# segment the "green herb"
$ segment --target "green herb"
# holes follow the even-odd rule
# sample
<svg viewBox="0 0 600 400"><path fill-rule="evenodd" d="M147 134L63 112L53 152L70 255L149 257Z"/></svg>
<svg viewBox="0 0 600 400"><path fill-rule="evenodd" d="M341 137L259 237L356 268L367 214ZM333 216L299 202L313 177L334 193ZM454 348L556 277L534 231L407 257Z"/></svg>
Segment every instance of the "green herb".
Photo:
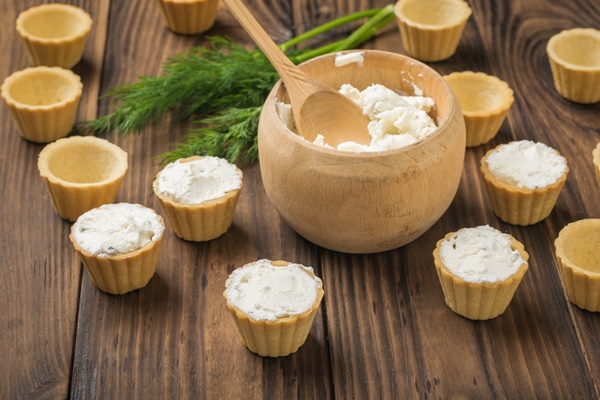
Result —
<svg viewBox="0 0 600 400"><path fill-rule="evenodd" d="M165 162L194 155L212 155L226 158L232 162L240 159L251 163L257 159L257 128L262 105L279 76L264 55L257 49L249 50L237 44L229 38L214 36L208 38L210 46L193 48L186 54L173 57L164 62L162 74L156 77L140 77L138 82L113 88L104 95L111 98L111 112L94 120L85 121L79 124L78 129L97 135L113 131L122 134L139 132L150 123L157 123L168 111L178 122L194 116L199 124L175 150L163 155ZM361 11L336 19L296 37L280 45L281 49L297 64L320 55L354 48L373 37L378 31L394 20L393 4L384 8ZM345 39L314 49L296 49L299 44L343 25L365 19L369 18Z"/></svg>

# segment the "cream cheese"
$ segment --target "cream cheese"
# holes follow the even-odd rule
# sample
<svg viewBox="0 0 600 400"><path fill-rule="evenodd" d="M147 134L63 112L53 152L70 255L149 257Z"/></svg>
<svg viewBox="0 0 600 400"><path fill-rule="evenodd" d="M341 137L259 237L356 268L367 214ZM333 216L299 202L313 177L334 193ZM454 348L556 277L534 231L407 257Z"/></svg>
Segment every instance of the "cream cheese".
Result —
<svg viewBox="0 0 600 400"><path fill-rule="evenodd" d="M452 273L465 281L475 283L491 283L503 281L514 275L525 262L518 251L512 249L512 244L510 236L486 225L473 228L465 228L455 233L441 244L439 254L443 263Z"/></svg>
<svg viewBox="0 0 600 400"><path fill-rule="evenodd" d="M362 67L364 63L364 52L352 52L344 54L340 52L338 52L335 57L334 64L337 67L341 67L352 63L356 63L360 67Z"/></svg>
<svg viewBox="0 0 600 400"><path fill-rule="evenodd" d="M347 83L341 87L340 92L355 102L363 109L363 113L369 116L371 120L368 126L368 130L371 137L371 144L363 145L350 141L339 144L336 149L349 152L372 152L383 151L403 147L422 139L436 129L436 124L428 114L435 104L433 99L421 96L402 96L382 85L376 84L369 86L362 92ZM281 102L276 102L277 111L283 123L291 130L295 129L291 106ZM312 143L329 148L333 148L325 142L323 135L318 135Z"/></svg>
<svg viewBox="0 0 600 400"><path fill-rule="evenodd" d="M178 160L167 165L160 173L158 177L157 188L158 194L166 196L175 201L186 204L198 204L225 196L227 192L241 188L242 182L242 174L234 165L221 158L207 156L200 158L182 162Z"/></svg>
<svg viewBox="0 0 600 400"><path fill-rule="evenodd" d="M292 131L296 131L296 127L291 104L289 104L282 102L276 101L276 109L279 116L282 121L287 128Z"/></svg>
<svg viewBox="0 0 600 400"><path fill-rule="evenodd" d="M100 257L108 257L131 252L140 249L152 241L156 241L162 236L164 229L161 217L153 210L138 204L118 203L116 204L107 204L89 211L81 215L73 225L72 234L74 239L81 248Z"/></svg>
<svg viewBox="0 0 600 400"><path fill-rule="evenodd" d="M227 280L224 294L229 304L245 313L249 317L256 320L267 320L271 321L282 318L298 315L310 310L317 299L318 288L322 287L322 281L313 275L313 269L299 264L290 264L286 266L273 266L270 260L262 259L234 270Z"/></svg>
<svg viewBox="0 0 600 400"><path fill-rule="evenodd" d="M526 140L516 141L500 146L488 155L486 161L491 174L497 178L510 184L521 188L534 189L548 186L559 180L564 174L567 168L567 164L566 159L553 149L545 144Z"/></svg>
<svg viewBox="0 0 600 400"><path fill-rule="evenodd" d="M402 96L380 84L374 84L361 91L348 84L341 86L340 92L354 101L363 109L363 113L369 116L371 120L368 129L372 139L370 145L366 146L351 142L340 143L337 148L344 151L359 152L380 151L403 147L422 139L436 129L435 123L428 113L434 105L433 99L421 96Z"/></svg>

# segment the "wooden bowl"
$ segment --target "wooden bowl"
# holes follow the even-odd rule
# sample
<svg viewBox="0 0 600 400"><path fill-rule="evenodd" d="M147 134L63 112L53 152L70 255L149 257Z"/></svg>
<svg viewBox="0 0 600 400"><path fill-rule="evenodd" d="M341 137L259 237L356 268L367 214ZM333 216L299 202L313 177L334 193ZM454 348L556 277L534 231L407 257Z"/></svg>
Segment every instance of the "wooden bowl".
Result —
<svg viewBox="0 0 600 400"><path fill-rule="evenodd" d="M287 128L276 111L276 101L287 101L285 90L280 80L273 88L263 107L258 130L258 141L261 172L266 193L281 215L294 230L309 241L326 248L347 253L370 253L384 251L402 246L417 238L436 222L448 208L456 193L462 172L465 149L465 127L462 113L452 92L442 77L426 65L408 57L383 51L364 50L364 63L351 63L341 67L334 67L335 54L324 55L304 63L300 66L312 76L337 89L344 83L350 83L361 90L374 83L378 83L412 96L419 90L436 101L435 108L430 114L438 126L437 130L421 140L403 148L374 153L349 153L312 144Z"/></svg>

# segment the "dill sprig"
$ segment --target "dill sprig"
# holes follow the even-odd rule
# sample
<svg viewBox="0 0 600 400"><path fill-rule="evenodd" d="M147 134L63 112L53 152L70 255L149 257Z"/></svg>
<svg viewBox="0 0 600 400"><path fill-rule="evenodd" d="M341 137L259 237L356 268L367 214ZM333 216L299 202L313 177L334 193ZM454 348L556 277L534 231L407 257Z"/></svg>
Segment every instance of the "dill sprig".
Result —
<svg viewBox="0 0 600 400"><path fill-rule="evenodd" d="M170 162L195 155L202 155L207 154L228 159L232 162L239 159L250 164L256 161L258 153L258 146L256 138L259 117L262 109L262 105L242 108L235 108L231 107L215 115L204 118L199 121L203 126L193 130L192 134L188 135L184 142L177 145L177 149L163 155L164 162Z"/></svg>
<svg viewBox="0 0 600 400"><path fill-rule="evenodd" d="M84 121L78 125L79 129L97 135L113 131L120 134L138 133L149 124L157 124L167 112L177 121L182 121L195 116L198 127L190 130L190 134L170 152L163 155L164 162L194 155L212 155L226 158L232 162L240 160L251 163L258 159L257 132L259 116L266 98L279 76L265 56L257 49L248 49L235 43L232 39L220 36L207 37L210 46L193 48L188 53L172 57L165 61L161 74L155 77L143 76L136 82L110 89L104 96L110 98L110 113L93 120ZM295 37L279 46L296 64L323 54L354 48L368 40L394 19L393 4L384 8L356 12L329 22ZM343 25L365 19L369 18L347 37L339 41L314 49L296 49L299 44Z"/></svg>
<svg viewBox="0 0 600 400"><path fill-rule="evenodd" d="M82 126L85 131L95 134L101 134L112 131L122 134L139 132L150 123L157 123L165 113L171 112L177 121L184 120L193 115L207 116L231 107L244 107L264 101L263 92L270 90L269 83L278 80L278 75L266 58L258 50L248 50L226 37L216 36L209 38L210 48L197 47L190 50L187 54L174 56L164 63L162 74L156 77L140 77L138 81L128 85L115 87L107 92L105 96L111 98L112 112L97 119L82 122Z"/></svg>

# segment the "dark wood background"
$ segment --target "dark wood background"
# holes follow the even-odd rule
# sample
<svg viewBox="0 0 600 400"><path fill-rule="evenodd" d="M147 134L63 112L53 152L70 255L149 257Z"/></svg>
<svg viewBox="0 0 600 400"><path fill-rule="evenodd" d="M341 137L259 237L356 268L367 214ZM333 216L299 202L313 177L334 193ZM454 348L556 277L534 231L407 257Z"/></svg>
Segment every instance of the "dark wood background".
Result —
<svg viewBox="0 0 600 400"><path fill-rule="evenodd" d="M464 70L482 71L506 80L514 90L516 100L498 135L488 144L467 150L462 180L454 202L442 218L417 241L396 250L370 255L350 255L324 250L301 238L283 222L265 195L258 164L244 168L244 187L233 226L222 238L206 243L184 243L168 229L156 275L146 288L123 296L110 296L95 289L68 240L70 224L57 216L37 170L36 159L43 146L20 139L4 105L0 108L0 399L104 398L108 399L249 398L281 399L304 398L498 398L583 399L600 397L600 317L569 304L560 283L553 243L560 229L570 221L600 216L600 187L594 175L591 152L600 140L600 105L578 105L562 99L554 89L545 47L550 36L566 28L600 26L600 3L595 0L468 0L474 12L468 22L457 53L447 61L429 64L441 74ZM260 358L244 348L222 299L224 281L234 268L260 258L283 259L313 266L324 281L326 296L306 344L294 355L277 359ZM134 81L138 75L157 75L164 58L206 43L201 36L179 36L165 29L155 0L67 0L89 11L95 23L82 62L73 69L84 81L84 94L78 116L79 121L106 113L108 101L97 97L113 86ZM530 267L505 314L488 322L473 322L454 314L445 304L431 256L436 241L452 230L487 224L514 235L530 254ZM503 223L492 214L479 171L479 161L487 149L514 139L539 140L559 150L568 160L571 172L551 217L535 225L522 228ZM157 156L171 149L187 133L184 126L165 122L131 137L106 136L130 153L130 168L116 200L143 204L161 210L149 184L160 167ZM321 23L356 10L385 6L390 0L247 0L248 5L278 43ZM44 0L0 0L0 78L28 66L26 53L13 27L18 13ZM251 42L222 6L210 34L227 34L246 44ZM365 47L404 53L396 24Z"/></svg>

